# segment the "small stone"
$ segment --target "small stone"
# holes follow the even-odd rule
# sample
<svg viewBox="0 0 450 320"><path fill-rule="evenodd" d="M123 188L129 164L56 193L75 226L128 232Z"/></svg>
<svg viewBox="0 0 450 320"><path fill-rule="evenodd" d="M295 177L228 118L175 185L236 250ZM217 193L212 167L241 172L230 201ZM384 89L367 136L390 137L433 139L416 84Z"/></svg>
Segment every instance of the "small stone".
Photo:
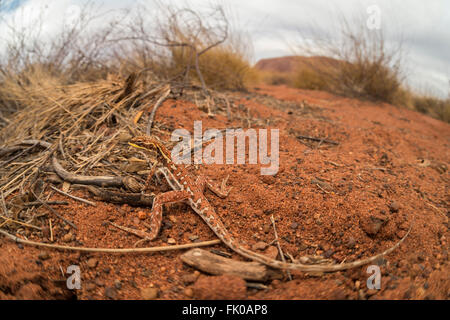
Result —
<svg viewBox="0 0 450 320"><path fill-rule="evenodd" d="M262 241L260 241L256 243L252 246L252 250L265 250L268 246L268 244Z"/></svg>
<svg viewBox="0 0 450 320"><path fill-rule="evenodd" d="M366 300L367 298L363 290L361 288L358 292L358 299L361 300Z"/></svg>
<svg viewBox="0 0 450 320"><path fill-rule="evenodd" d="M138 211L137 215L140 220L144 220L148 217L147 216L146 212L142 211Z"/></svg>
<svg viewBox="0 0 450 320"><path fill-rule="evenodd" d="M291 229L296 230L298 228L299 224L295 222L291 223L290 227Z"/></svg>
<svg viewBox="0 0 450 320"><path fill-rule="evenodd" d="M187 285L194 283L197 279L199 275L193 274L187 274L182 276L181 279L184 284Z"/></svg>
<svg viewBox="0 0 450 320"><path fill-rule="evenodd" d="M334 250L333 249L330 249L326 250L324 254L325 258L329 258L334 254Z"/></svg>
<svg viewBox="0 0 450 320"><path fill-rule="evenodd" d="M104 286L104 281L99 278L97 278L96 277L95 282L96 285L101 287Z"/></svg>
<svg viewBox="0 0 450 320"><path fill-rule="evenodd" d="M415 298L422 300L424 299L426 292L424 288L420 287L416 289L416 296Z"/></svg>
<svg viewBox="0 0 450 320"><path fill-rule="evenodd" d="M50 228L47 226L46 226L42 228L42 233L45 238L50 239Z"/></svg>
<svg viewBox="0 0 450 320"><path fill-rule="evenodd" d="M72 240L73 234L70 232L66 234L63 236L63 241L66 242L70 242Z"/></svg>
<svg viewBox="0 0 450 320"><path fill-rule="evenodd" d="M275 183L276 181L275 177L271 175L263 175L261 178L261 180L265 183L270 185L271 184Z"/></svg>
<svg viewBox="0 0 450 320"><path fill-rule="evenodd" d="M379 218L372 216L370 216L370 218L362 223L362 228L369 236L373 236L376 235L381 228L385 221Z"/></svg>
<svg viewBox="0 0 450 320"><path fill-rule="evenodd" d="M85 285L85 289L88 291L92 291L93 290L96 288L95 284L91 282L90 282Z"/></svg>
<svg viewBox="0 0 450 320"><path fill-rule="evenodd" d="M388 205L390 206L388 206L391 213L395 213L399 211L400 207L399 203L395 201L393 201Z"/></svg>
<svg viewBox="0 0 450 320"><path fill-rule="evenodd" d="M173 244L171 245L176 244L176 240L172 238L168 238L167 243L169 244Z"/></svg>
<svg viewBox="0 0 450 320"><path fill-rule="evenodd" d="M378 293L380 290L374 289L369 289L366 291L366 295L369 297L374 295Z"/></svg>
<svg viewBox="0 0 450 320"><path fill-rule="evenodd" d="M355 244L356 244L356 240L352 237L350 237L347 242L346 244L347 248L354 248Z"/></svg>
<svg viewBox="0 0 450 320"><path fill-rule="evenodd" d="M270 232L271 228L271 226L269 225L265 225L263 228L264 233L266 233L266 234Z"/></svg>
<svg viewBox="0 0 450 320"><path fill-rule="evenodd" d="M142 299L147 300L152 300L157 298L159 294L159 293L158 289L150 287L146 288L144 288L140 290L141 296Z"/></svg>
<svg viewBox="0 0 450 320"><path fill-rule="evenodd" d="M106 288L105 289L105 296L110 299L116 299L117 295L117 292L115 288L113 287L108 287Z"/></svg>
<svg viewBox="0 0 450 320"><path fill-rule="evenodd" d="M343 289L339 288L337 289L332 291L331 295L331 299L338 300L345 300L347 299L347 295Z"/></svg>
<svg viewBox="0 0 450 320"><path fill-rule="evenodd" d="M335 281L336 285L341 286L343 283L344 282L339 279L336 279Z"/></svg>
<svg viewBox="0 0 450 320"><path fill-rule="evenodd" d="M359 280L355 281L355 289L358 290L360 289L360 284L361 284Z"/></svg>
<svg viewBox="0 0 450 320"><path fill-rule="evenodd" d="M264 254L269 257L273 259L277 259L276 258L278 255L278 249L274 246L270 246L265 250Z"/></svg>
<svg viewBox="0 0 450 320"><path fill-rule="evenodd" d="M114 282L114 287L118 290L120 290L122 288L122 284L120 280L116 279Z"/></svg>
<svg viewBox="0 0 450 320"><path fill-rule="evenodd" d="M188 297L191 298L193 295L193 290L191 288L187 288L184 290L184 294Z"/></svg>
<svg viewBox="0 0 450 320"><path fill-rule="evenodd" d="M94 258L90 258L87 262L87 266L90 268L95 268L97 266L98 262L98 260Z"/></svg>
<svg viewBox="0 0 450 320"><path fill-rule="evenodd" d="M189 235L189 237L188 237L190 241L194 241L198 239L199 237L196 235Z"/></svg>
<svg viewBox="0 0 450 320"><path fill-rule="evenodd" d="M50 255L45 251L41 251L38 255L38 259L42 260L46 260L50 258Z"/></svg>
<svg viewBox="0 0 450 320"><path fill-rule="evenodd" d="M175 216L171 215L169 215L169 220L173 223L177 223L177 218Z"/></svg>
<svg viewBox="0 0 450 320"><path fill-rule="evenodd" d="M151 276L152 272L151 269L144 269L142 273L142 274L144 277L148 277Z"/></svg>

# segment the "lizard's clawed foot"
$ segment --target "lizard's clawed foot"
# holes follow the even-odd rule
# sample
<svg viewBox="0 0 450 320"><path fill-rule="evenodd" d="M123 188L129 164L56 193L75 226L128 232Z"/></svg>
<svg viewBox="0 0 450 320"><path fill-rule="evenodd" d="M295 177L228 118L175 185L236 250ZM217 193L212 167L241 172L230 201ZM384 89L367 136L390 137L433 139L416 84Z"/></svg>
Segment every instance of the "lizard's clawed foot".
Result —
<svg viewBox="0 0 450 320"><path fill-rule="evenodd" d="M222 180L220 193L224 196L222 197L227 197L229 193L230 193L233 188L234 187L230 187L227 191L226 186L227 182L229 178L229 176L228 174L226 178Z"/></svg>
<svg viewBox="0 0 450 320"><path fill-rule="evenodd" d="M143 238L134 243L134 247L135 247L139 244L146 241L151 241L156 238L156 236L141 230L135 229L130 228L115 224L116 223L110 222L109 222L111 225L119 229L128 233L130 233L139 237L141 238Z"/></svg>
<svg viewBox="0 0 450 320"><path fill-rule="evenodd" d="M229 174L224 180L223 178L220 188L216 185L209 179L205 179L204 177L200 177L197 179L198 183L203 183L203 186L206 181L206 185L208 188L210 190L219 197L224 198L226 198L231 190L233 190L231 186L227 191L226 186L226 184L229 178Z"/></svg>
<svg viewBox="0 0 450 320"><path fill-rule="evenodd" d="M158 162L156 160L152 165L152 166L148 175L146 182L146 184L143 191L151 190L155 188L151 185L152 179L156 172ZM158 176L156 174L156 176L158 180Z"/></svg>

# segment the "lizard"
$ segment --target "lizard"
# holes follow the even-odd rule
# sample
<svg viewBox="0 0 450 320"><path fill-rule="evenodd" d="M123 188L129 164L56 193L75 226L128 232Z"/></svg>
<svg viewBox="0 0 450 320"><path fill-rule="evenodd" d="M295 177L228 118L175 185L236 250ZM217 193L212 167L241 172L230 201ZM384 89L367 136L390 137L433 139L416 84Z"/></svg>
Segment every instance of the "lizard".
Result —
<svg viewBox="0 0 450 320"><path fill-rule="evenodd" d="M223 180L220 188L214 185L211 180L203 176L199 176L195 179L186 169L183 165L177 164L172 160L171 153L160 140L152 136L137 136L130 140L129 145L149 152L153 151L157 153L156 163L160 162L163 166L157 170L165 177L172 190L155 196L150 214L150 232L139 231L131 229L125 231L130 231L146 240L152 240L157 237L162 221L162 214L163 204L187 201L191 208L198 214L221 241L232 250L242 256L272 268L278 269L293 270L308 272L334 272L358 267L374 261L394 251L406 238L412 229L410 228L404 237L393 246L379 254L363 259L339 264L317 265L302 264L296 261L292 262L283 262L255 252L246 248L228 232L222 221L204 194L205 188L209 189L218 196L223 198L227 196L231 189L225 190L228 177ZM147 183L156 172L156 164L154 163L151 169Z"/></svg>

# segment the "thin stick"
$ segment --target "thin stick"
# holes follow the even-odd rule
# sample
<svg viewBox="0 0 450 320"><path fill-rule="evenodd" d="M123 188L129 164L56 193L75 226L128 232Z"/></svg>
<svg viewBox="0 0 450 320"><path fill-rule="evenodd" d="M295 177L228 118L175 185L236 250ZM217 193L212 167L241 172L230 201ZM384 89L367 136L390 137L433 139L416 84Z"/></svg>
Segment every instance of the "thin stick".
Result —
<svg viewBox="0 0 450 320"><path fill-rule="evenodd" d="M6 223L11 222L28 227L33 228L38 230L42 230L41 228L27 223L9 218L2 215L0 215L0 218L4 219L5 221L2 225Z"/></svg>
<svg viewBox="0 0 450 320"><path fill-rule="evenodd" d="M340 143L338 142L326 139L319 138L307 136L299 135L296 137L299 139L305 139L315 141L322 143L324 142L327 143L337 145Z"/></svg>
<svg viewBox="0 0 450 320"><path fill-rule="evenodd" d="M52 226L51 218L49 218L49 222L50 240L52 243L54 240Z"/></svg>
<svg viewBox="0 0 450 320"><path fill-rule="evenodd" d="M50 211L56 216L62 220L66 223L73 227L74 229L78 229L76 225L70 221L64 218L45 202L40 199L34 192L35 191L30 190L33 195L35 196L36 200L40 202L42 204Z"/></svg>
<svg viewBox="0 0 450 320"><path fill-rule="evenodd" d="M285 264L286 262L285 257L280 245L278 235L276 230L275 221L273 215L271 215L271 220L273 227L275 239L278 248L279 254L280 252L281 259ZM288 276L289 280L292 280L292 278L291 274L289 270L286 270L286 272Z"/></svg>
<svg viewBox="0 0 450 320"><path fill-rule="evenodd" d="M5 200L3 192L1 192L2 210L3 209L5 216L8 216L8 211L7 209Z"/></svg>
<svg viewBox="0 0 450 320"><path fill-rule="evenodd" d="M324 192L328 194L331 193L329 192L324 189L317 183L316 184L317 188L318 187Z"/></svg>
<svg viewBox="0 0 450 320"><path fill-rule="evenodd" d="M88 200L86 200L82 198L75 196L74 196L63 191L53 186L50 186L53 190L68 197L81 202L94 206L96 206L96 204Z"/></svg>
<svg viewBox="0 0 450 320"><path fill-rule="evenodd" d="M0 234L4 235L8 238L16 242L20 243L34 246L51 248L55 249L88 252L116 253L139 253L156 252L177 250L184 249L207 246L213 245L222 243L220 239L201 242L192 243L180 245L163 246L140 248L124 248L120 249L114 248L99 248L77 247L66 246L54 244L50 244L26 240L17 237L1 229L0 230Z"/></svg>
<svg viewBox="0 0 450 320"><path fill-rule="evenodd" d="M156 111L161 104L163 103L170 93L171 92L171 88L170 85L167 85L167 89L165 91L160 97L157 101L153 108L153 109L149 117L149 120L147 125L146 134L149 135L151 134L151 130Z"/></svg>
<svg viewBox="0 0 450 320"><path fill-rule="evenodd" d="M49 205L68 205L68 202L66 201L47 201L45 202ZM28 202L21 204L24 206L29 207L39 205L42 203L38 201L31 201L33 202Z"/></svg>
<svg viewBox="0 0 450 320"><path fill-rule="evenodd" d="M7 160L0 164L0 167L5 166L10 163L24 154L25 154L34 148L37 144L37 143L27 148L26 149L19 153L15 156L14 156L8 160Z"/></svg>
<svg viewBox="0 0 450 320"><path fill-rule="evenodd" d="M447 222L448 219L442 211L432 204L427 202L424 203L426 204L437 211L439 213L446 219Z"/></svg>

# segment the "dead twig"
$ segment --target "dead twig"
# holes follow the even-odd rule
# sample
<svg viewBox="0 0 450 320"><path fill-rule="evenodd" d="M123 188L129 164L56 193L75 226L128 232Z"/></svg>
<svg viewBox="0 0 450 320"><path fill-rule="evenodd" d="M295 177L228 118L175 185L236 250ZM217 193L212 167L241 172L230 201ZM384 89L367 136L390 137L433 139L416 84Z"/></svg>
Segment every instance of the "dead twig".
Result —
<svg viewBox="0 0 450 320"><path fill-rule="evenodd" d="M68 197L81 202L94 206L96 206L96 204L92 202L76 196L74 196L63 191L53 186L50 186L53 190Z"/></svg>
<svg viewBox="0 0 450 320"><path fill-rule="evenodd" d="M30 190L36 199L38 201L42 204L51 212L56 216L66 223L73 227L74 229L78 229L76 225L72 222L68 220L63 217L58 213L44 201L39 198L34 192L33 190Z"/></svg>
<svg viewBox="0 0 450 320"><path fill-rule="evenodd" d="M157 110L162 103L166 100L169 95L171 91L171 89L170 85L167 85L164 91L160 97L155 104L151 113L149 116L149 118L146 130L146 133L149 137L151 134L151 129L153 125L153 121Z"/></svg>
<svg viewBox="0 0 450 320"><path fill-rule="evenodd" d="M30 147L27 148L21 152L9 159L0 164L0 168L1 167L5 166L21 156L27 153L33 149L38 144L35 144Z"/></svg>
<svg viewBox="0 0 450 320"><path fill-rule="evenodd" d="M66 201L44 201L49 205L68 205L68 202ZM38 201L33 201L31 202L27 202L22 204L23 206L30 207L38 205L42 205L42 203Z"/></svg>
<svg viewBox="0 0 450 320"><path fill-rule="evenodd" d="M326 139L313 137L301 135L297 135L297 138L300 139L305 139L315 141L321 143L326 143L335 145L339 145L339 142L334 141Z"/></svg>
<svg viewBox="0 0 450 320"><path fill-rule="evenodd" d="M220 275L224 274L235 275L247 280L258 281L266 281L272 279L280 279L282 275L281 271L272 269L262 264L255 262L243 262L223 257L201 249L192 249L181 255L181 260L185 263L193 267L209 274Z"/></svg>
<svg viewBox="0 0 450 320"><path fill-rule="evenodd" d="M145 194L141 193L128 193L112 191L111 190L99 189L93 186L83 185L78 186L85 188L90 192L104 201L112 203L123 204L127 204L131 206L147 206L151 207L153 204L154 195Z"/></svg>
<svg viewBox="0 0 450 320"><path fill-rule="evenodd" d="M275 222L273 215L272 214L270 219L272 223L274 232L275 240L281 259L285 264L286 262L285 258L281 247L276 229ZM286 270L289 280L292 280L292 278L291 274L289 270Z"/></svg>
<svg viewBox="0 0 450 320"><path fill-rule="evenodd" d="M123 248L119 249L115 248L100 248L78 247L67 246L37 242L23 239L17 237L1 229L0 230L0 234L2 234L8 238L16 242L33 246L44 247L62 250L66 250L86 252L114 253L120 253L118 254L129 253L140 253L157 252L178 250L192 248L207 246L213 245L221 243L221 240L212 240L208 241L185 244L181 245L161 246L156 247L136 248Z"/></svg>
<svg viewBox="0 0 450 320"><path fill-rule="evenodd" d="M55 171L60 178L64 180L75 184L79 184L94 185L105 187L121 187L124 185L122 177L100 176L83 176L74 174L67 171L61 166L56 157L53 157L52 164Z"/></svg>
<svg viewBox="0 0 450 320"><path fill-rule="evenodd" d="M2 215L0 215L0 218L4 219L4 221L0 226L0 227L9 222L11 222L24 226L38 230L42 230L42 228L36 226L31 224L16 220L12 219Z"/></svg>

